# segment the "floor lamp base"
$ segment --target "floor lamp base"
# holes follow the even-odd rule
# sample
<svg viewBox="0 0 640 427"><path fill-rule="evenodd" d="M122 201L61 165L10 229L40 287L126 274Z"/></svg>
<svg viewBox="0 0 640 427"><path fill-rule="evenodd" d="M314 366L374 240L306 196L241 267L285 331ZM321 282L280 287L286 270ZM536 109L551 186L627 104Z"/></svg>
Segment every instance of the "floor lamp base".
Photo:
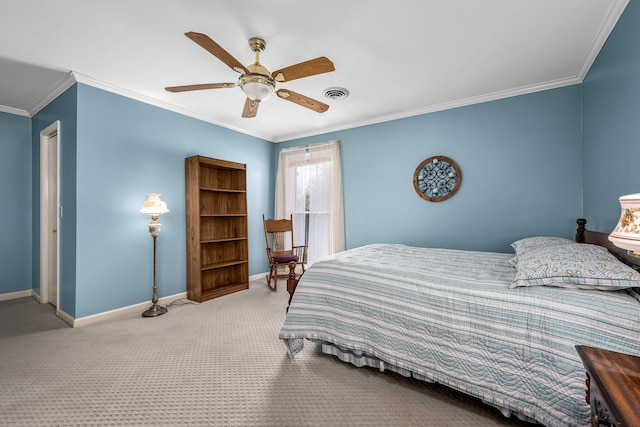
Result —
<svg viewBox="0 0 640 427"><path fill-rule="evenodd" d="M168 311L166 307L163 307L156 304L154 304L148 309L142 313L142 317L155 317L163 314L167 312Z"/></svg>

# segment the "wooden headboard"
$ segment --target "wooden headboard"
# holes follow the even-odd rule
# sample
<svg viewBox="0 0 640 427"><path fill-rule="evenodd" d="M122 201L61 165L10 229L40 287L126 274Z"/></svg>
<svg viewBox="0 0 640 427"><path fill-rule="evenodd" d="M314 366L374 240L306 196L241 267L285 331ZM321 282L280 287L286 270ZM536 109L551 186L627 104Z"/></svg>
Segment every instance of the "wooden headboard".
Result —
<svg viewBox="0 0 640 427"><path fill-rule="evenodd" d="M605 233L587 230L586 227L587 220L583 218L580 218L576 221L578 225L575 237L576 242L581 243L595 244L606 248L622 262L628 265L638 271L640 271L640 259L629 255L626 250L617 247L611 243L608 239L609 234Z"/></svg>

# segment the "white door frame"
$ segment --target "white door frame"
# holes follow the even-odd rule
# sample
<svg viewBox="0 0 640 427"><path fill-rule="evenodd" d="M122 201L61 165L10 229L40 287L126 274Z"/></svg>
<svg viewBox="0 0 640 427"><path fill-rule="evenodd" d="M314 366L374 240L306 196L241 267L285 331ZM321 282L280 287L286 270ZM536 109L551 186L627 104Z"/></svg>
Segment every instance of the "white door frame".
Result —
<svg viewBox="0 0 640 427"><path fill-rule="evenodd" d="M60 256L60 232L59 221L61 212L60 201L60 146L61 142L60 125L60 121L56 121L40 132L40 303L49 303L49 287L44 285L50 276L49 249L48 240L52 237L50 232L53 228L57 230L57 236L56 279L56 314L59 312ZM48 159L51 154L55 155L57 164L56 185L57 190L55 203L58 208L55 218L51 218L48 212L47 208L50 202L48 188L50 177L50 173L48 163ZM53 136L57 136L57 152L51 153L49 141Z"/></svg>

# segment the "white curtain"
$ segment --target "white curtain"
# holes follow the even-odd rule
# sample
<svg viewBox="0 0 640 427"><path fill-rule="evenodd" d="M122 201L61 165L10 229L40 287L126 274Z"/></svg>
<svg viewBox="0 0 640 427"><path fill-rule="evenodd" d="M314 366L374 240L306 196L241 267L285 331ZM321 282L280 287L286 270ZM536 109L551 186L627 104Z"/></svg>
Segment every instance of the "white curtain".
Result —
<svg viewBox="0 0 640 427"><path fill-rule="evenodd" d="M308 244L307 263L311 264L317 260L345 249L343 204L340 153L340 141L329 141L331 142L280 150L276 180L275 219L283 219L293 215L295 245Z"/></svg>

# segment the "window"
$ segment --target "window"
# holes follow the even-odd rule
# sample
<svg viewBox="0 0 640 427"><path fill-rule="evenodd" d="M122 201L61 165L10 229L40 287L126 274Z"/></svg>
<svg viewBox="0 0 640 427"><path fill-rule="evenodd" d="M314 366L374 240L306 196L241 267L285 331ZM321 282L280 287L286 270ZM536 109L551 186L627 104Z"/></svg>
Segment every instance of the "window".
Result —
<svg viewBox="0 0 640 427"><path fill-rule="evenodd" d="M328 255L344 250L344 224L339 141L332 141L328 143L284 149L279 153L278 169L276 181L276 218L286 218L293 214L295 245L305 244L308 246L307 261L310 264Z"/></svg>

